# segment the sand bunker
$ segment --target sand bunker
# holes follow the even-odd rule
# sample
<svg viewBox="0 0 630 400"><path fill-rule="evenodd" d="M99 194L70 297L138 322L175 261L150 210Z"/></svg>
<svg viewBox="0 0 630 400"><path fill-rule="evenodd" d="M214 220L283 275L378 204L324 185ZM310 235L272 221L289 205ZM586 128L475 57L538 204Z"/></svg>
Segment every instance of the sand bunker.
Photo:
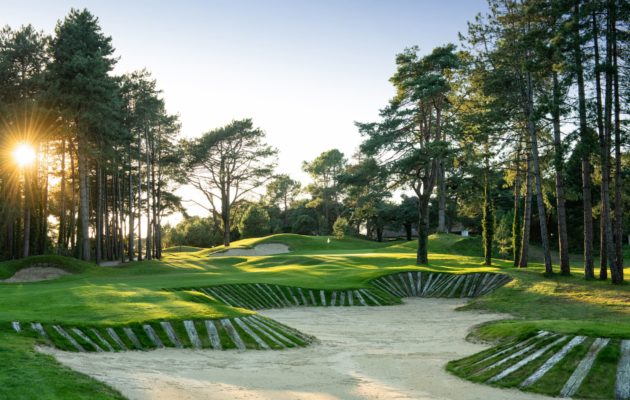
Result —
<svg viewBox="0 0 630 400"><path fill-rule="evenodd" d="M9 283L16 282L33 282L51 280L67 275L70 275L70 273L59 268L45 265L46 266L32 266L19 270L10 278L0 281Z"/></svg>
<svg viewBox="0 0 630 400"><path fill-rule="evenodd" d="M480 323L506 317L500 315L475 312L456 312L455 308L465 302L458 299L409 299L406 304L394 307L296 308L268 311L265 315L319 338L322 342L307 348L281 351L200 351L167 349L145 352L101 353L70 353L47 348L40 350L54 355L63 364L113 386L130 399L146 400L197 399L272 399L276 400L391 399L462 399L470 400L551 399L539 395L475 384L455 377L444 370L446 362L484 350L488 346L466 342L464 338L471 327Z"/></svg>
<svg viewBox="0 0 630 400"><path fill-rule="evenodd" d="M287 253L290 251L288 246L284 244L276 243L269 243L267 244L260 244L252 248L237 248L229 249L225 251L218 252L210 254L210 257L244 256L263 256L270 255Z"/></svg>

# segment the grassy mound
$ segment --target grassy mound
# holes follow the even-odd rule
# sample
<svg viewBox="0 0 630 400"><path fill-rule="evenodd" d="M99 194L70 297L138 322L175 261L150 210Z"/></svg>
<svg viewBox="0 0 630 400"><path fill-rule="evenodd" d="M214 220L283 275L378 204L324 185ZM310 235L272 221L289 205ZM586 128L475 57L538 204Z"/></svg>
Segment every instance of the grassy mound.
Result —
<svg viewBox="0 0 630 400"><path fill-rule="evenodd" d="M94 265L74 258L55 255L38 255L16 260L0 262L0 279L6 279L11 277L18 271L25 268L44 265L61 269L73 274L80 274L95 269Z"/></svg>

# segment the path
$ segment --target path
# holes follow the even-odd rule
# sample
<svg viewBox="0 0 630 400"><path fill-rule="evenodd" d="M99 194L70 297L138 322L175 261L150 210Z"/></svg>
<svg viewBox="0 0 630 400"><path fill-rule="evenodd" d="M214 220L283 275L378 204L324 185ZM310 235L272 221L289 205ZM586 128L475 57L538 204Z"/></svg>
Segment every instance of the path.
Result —
<svg viewBox="0 0 630 400"><path fill-rule="evenodd" d="M295 308L267 311L265 315L319 338L322 342L307 348L281 351L202 351L165 349L146 352L96 353L77 354L48 349L43 350L75 370L88 374L116 388L131 399L220 399L328 400L339 399L464 399L468 400L541 399L545 397L513 390L499 389L462 380L445 372L444 366L448 360L458 359L482 350L487 346L467 342L463 339L472 326L502 317L501 315L454 311L465 301L457 299L408 299L404 305L388 307L350 308Z"/></svg>

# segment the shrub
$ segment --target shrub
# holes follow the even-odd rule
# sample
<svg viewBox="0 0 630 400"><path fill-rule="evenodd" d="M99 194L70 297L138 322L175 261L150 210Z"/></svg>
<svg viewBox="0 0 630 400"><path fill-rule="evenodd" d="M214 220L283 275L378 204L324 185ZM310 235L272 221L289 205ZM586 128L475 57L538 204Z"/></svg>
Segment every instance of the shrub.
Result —
<svg viewBox="0 0 630 400"><path fill-rule="evenodd" d="M255 237L264 236L270 232L270 218L268 212L261 206L257 204L254 204L247 208L238 225L238 228L242 238Z"/></svg>
<svg viewBox="0 0 630 400"><path fill-rule="evenodd" d="M298 216L293 224L292 228L292 232L297 234L310 235L317 230L317 223L313 218L305 214L303 214Z"/></svg>
<svg viewBox="0 0 630 400"><path fill-rule="evenodd" d="M347 219L343 217L338 217L334 223L333 228L333 232L334 236L338 239L343 239L346 234L347 234L349 226L349 223Z"/></svg>

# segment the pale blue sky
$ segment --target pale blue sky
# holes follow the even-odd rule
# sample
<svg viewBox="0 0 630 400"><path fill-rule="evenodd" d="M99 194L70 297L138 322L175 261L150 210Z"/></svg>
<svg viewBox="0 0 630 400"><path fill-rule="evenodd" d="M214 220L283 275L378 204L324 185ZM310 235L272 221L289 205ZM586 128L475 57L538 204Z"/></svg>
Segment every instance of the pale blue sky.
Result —
<svg viewBox="0 0 630 400"><path fill-rule="evenodd" d="M164 94L169 112L181 114L183 136L194 136L238 118L250 117L267 132L269 142L280 149L280 170L302 179L301 162L315 157L322 151L337 147L350 157L361 141L353 122L374 120L393 92L388 80L394 71L394 55L411 45L419 45L422 51L430 51L433 47L458 40L458 32L466 30L466 22L487 9L486 0L461 0L301 1L270 0L246 1L231 0L203 1L64 1L1 0L0 25L18 26L29 23L51 33L57 20L64 17L71 7L87 8L99 17L104 32L111 36L120 61L115 72L122 73L145 67L152 72Z"/></svg>

